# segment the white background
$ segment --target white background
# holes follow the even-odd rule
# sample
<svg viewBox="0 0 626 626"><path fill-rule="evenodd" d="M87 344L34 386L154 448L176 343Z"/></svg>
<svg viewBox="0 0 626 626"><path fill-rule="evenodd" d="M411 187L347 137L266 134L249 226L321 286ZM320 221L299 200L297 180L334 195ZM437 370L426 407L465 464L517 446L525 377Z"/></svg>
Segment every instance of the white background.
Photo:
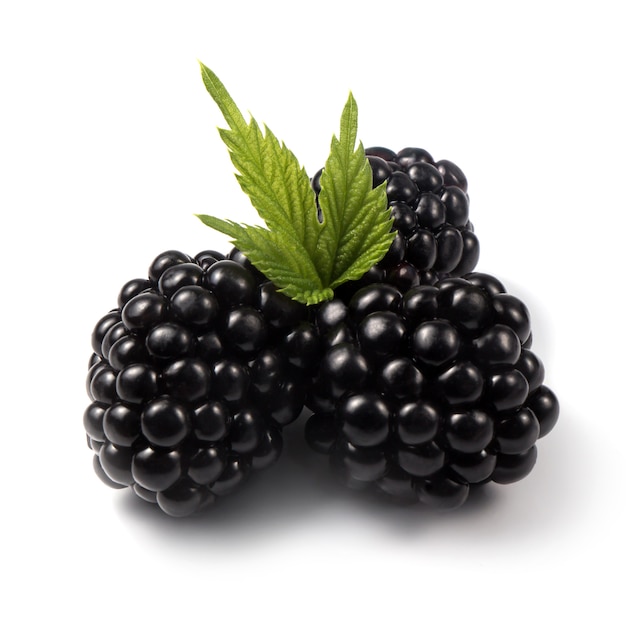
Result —
<svg viewBox="0 0 626 626"><path fill-rule="evenodd" d="M2 623L179 624L219 623L252 624L399 624L568 623L623 624L626 418L623 399L625 360L623 287L625 214L624 36L619 2L392 2L232 2L4 2L0 11L0 181L2 281L0 440L2 536ZM288 429L282 461L219 507L193 519L169 520L125 493L108 489L94 476L82 426L85 375L92 324L115 304L118 288L129 278L145 275L151 259L163 249L178 248L191 253L228 244L192 217L204 211L250 221L253 217L215 129L223 120L201 84L196 58L215 69L242 108L268 124L312 174L322 165L349 89L360 106L360 137L365 145L419 146L459 164L468 175L472 217L483 248L478 269L495 274L532 309L536 350L563 408L556 430L540 442L538 464L523 482L493 489L458 512L443 515L373 503L323 487L324 463L302 444L301 424Z"/></svg>

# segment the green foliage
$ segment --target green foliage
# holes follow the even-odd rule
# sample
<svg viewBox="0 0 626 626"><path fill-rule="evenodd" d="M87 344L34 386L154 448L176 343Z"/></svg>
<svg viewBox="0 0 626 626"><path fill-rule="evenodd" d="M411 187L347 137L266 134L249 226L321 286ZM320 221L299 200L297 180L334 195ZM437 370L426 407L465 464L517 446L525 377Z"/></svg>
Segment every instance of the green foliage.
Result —
<svg viewBox="0 0 626 626"><path fill-rule="evenodd" d="M351 93L342 113L339 139L333 135L330 154L320 181L319 207L322 217L320 221L313 191L307 174L291 151L266 126L263 133L254 117L247 123L222 83L212 71L201 63L202 77L207 90L219 107L229 128L220 130L220 135L229 150L239 183L267 227L243 225L208 215L197 216L208 226L229 236L233 244L243 252L257 268L283 292L294 300L312 305L332 298L334 289L346 281L358 279L385 255L394 238L391 228L393 222L388 209L384 184L372 189L372 171L361 144L356 145L358 112L356 103Z"/></svg>

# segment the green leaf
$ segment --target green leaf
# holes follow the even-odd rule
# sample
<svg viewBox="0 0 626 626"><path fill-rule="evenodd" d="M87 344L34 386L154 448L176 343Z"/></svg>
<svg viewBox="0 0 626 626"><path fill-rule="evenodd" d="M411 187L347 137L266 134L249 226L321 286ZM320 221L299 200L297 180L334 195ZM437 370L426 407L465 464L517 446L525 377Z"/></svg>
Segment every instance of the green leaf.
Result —
<svg viewBox="0 0 626 626"><path fill-rule="evenodd" d="M234 222L207 215L196 215L204 224L231 237L232 242L246 255L256 268L273 281L281 291L291 298L308 305L316 304L332 297L332 291L323 286L310 258L302 253L299 243L295 240L282 236L275 232L256 226L241 225Z"/></svg>
<svg viewBox="0 0 626 626"><path fill-rule="evenodd" d="M224 86L214 73L201 63L202 78L208 91L220 108L231 129L221 129L220 135L230 152L232 162L239 173L237 178L242 189L249 196L253 206L271 231L282 233L299 241L309 257L315 253L321 225L317 219L315 195L311 187L309 178L293 154L284 144L280 143L268 127L263 134L254 117L247 123Z"/></svg>
<svg viewBox="0 0 626 626"><path fill-rule="evenodd" d="M230 128L220 130L220 136L228 148L241 186L267 227L242 225L213 216L197 215L205 224L229 236L231 240L267 278L273 281L280 290L293 299L311 305L332 298L334 289L348 280L357 280L385 255L394 238L384 185L372 190L372 172L361 143L355 148L357 133L357 105L351 93L342 115L339 139L332 137L331 152L321 179L321 192L318 200L322 218L318 220L318 209L308 176L291 151L265 126L263 132L254 118L246 121L222 83L210 69L200 62L203 81L208 91L219 107Z"/></svg>
<svg viewBox="0 0 626 626"><path fill-rule="evenodd" d="M372 172L361 143L356 147L358 107L351 93L342 113L339 139L333 137L329 156L320 180L319 206L322 212L325 227L320 237L319 246L328 262L322 270L322 278L332 289L349 280L357 280L386 254L394 238L391 228L393 224L390 212L387 208L386 185L380 185L372 190Z"/></svg>

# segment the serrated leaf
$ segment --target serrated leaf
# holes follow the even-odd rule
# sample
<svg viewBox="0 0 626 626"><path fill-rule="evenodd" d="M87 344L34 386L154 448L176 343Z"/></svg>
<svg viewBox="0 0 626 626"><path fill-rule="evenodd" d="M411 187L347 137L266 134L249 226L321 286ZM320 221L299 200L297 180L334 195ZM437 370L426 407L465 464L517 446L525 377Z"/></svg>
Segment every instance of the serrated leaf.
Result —
<svg viewBox="0 0 626 626"><path fill-rule="evenodd" d="M256 226L243 225L209 215L196 215L204 224L229 236L234 244L253 264L260 271L267 276L273 276L272 280L280 290L293 299L306 304L316 304L328 298L329 294L319 279L311 259L302 255L301 247L298 242L282 234Z"/></svg>
<svg viewBox="0 0 626 626"><path fill-rule="evenodd" d="M310 184L309 178L293 153L279 141L266 125L264 134L253 117L248 124L224 86L214 73L201 62L201 70L204 84L222 112L231 129L220 129L220 135L230 152L232 162L239 173L237 178L242 189L249 197L255 209L271 231L286 233L301 243L310 257L315 253L321 226L316 216L315 196Z"/></svg>
<svg viewBox="0 0 626 626"><path fill-rule="evenodd" d="M206 215L197 216L207 225L231 237L232 241L267 278L273 281L280 290L293 299L308 304L316 304L332 297L334 288L349 280L357 280L385 255L393 239L391 231L392 220L388 209L384 184L372 190L372 172L361 143L355 148L357 128L357 105L351 93L342 114L339 139L333 136L330 153L321 181L322 190L318 200L323 219L320 223L315 197L308 176L291 151L265 126L263 132L254 118L247 122L221 82L211 70L200 63L204 84L222 112L230 128L220 130L220 135L229 150L241 186L267 227L241 225L232 221Z"/></svg>
<svg viewBox="0 0 626 626"><path fill-rule="evenodd" d="M319 246L326 258L333 260L320 270L323 281L333 288L346 281L358 279L384 256L394 238L391 228L393 223L387 204L384 184L372 189L372 172L361 143L356 147L358 108L351 93L342 113L339 139L333 137L329 156L320 180L319 204L323 217L324 229L320 235Z"/></svg>

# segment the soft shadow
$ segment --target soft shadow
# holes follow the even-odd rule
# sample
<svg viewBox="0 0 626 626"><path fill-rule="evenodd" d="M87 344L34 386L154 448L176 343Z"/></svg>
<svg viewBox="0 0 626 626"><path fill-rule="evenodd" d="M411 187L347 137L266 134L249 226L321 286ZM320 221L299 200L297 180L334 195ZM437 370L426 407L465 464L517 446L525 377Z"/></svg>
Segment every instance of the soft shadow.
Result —
<svg viewBox="0 0 626 626"><path fill-rule="evenodd" d="M117 503L120 513L136 522L141 531L149 529L170 541L238 543L279 536L296 531L300 526L318 523L323 527L336 523L335 519L360 519L379 527L382 533L405 536L455 530L488 535L493 538L510 538L529 531L529 524L539 524L544 532L551 526L559 526L580 515L583 508L578 489L573 489L572 480L580 464L582 450L588 443L577 419L566 409L554 431L539 443L539 461L530 476L515 485L486 485L472 490L467 502L457 510L446 512L434 511L420 504L402 505L375 494L368 494L347 489L331 478L326 457L310 450L304 439L304 418L284 429L284 453L272 468L254 475L235 493L218 499L213 506L189 518L170 518L153 505L146 503L127 490L118 494Z"/></svg>
<svg viewBox="0 0 626 626"><path fill-rule="evenodd" d="M122 514L130 517L159 531L170 533L174 532L196 538L203 534L226 537L241 537L249 534L274 533L313 516L323 515L323 511L341 496L341 491L328 477L327 458L308 449L303 432L305 419L301 418L283 431L284 444L283 452L277 463L267 470L255 473L233 494L216 499L215 504L189 518L172 518L164 514L155 506L140 499L129 489L119 493L117 504Z"/></svg>

